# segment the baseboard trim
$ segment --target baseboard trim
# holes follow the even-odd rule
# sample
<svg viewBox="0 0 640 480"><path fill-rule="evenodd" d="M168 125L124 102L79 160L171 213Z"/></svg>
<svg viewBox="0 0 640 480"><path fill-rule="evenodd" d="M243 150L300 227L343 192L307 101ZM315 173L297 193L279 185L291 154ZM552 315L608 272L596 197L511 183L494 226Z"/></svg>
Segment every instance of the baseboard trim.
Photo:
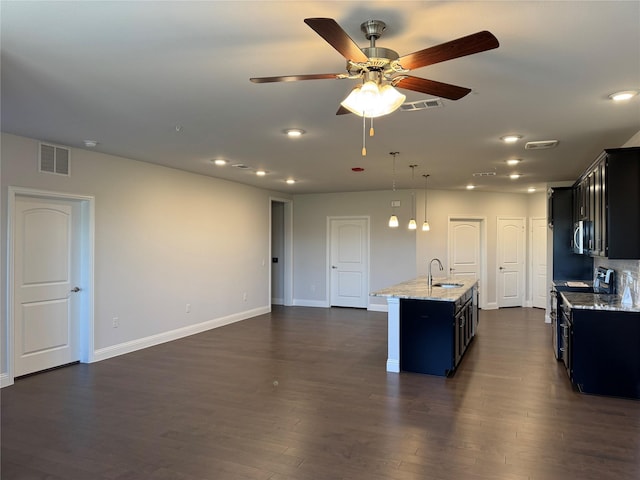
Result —
<svg viewBox="0 0 640 480"><path fill-rule="evenodd" d="M298 299L294 299L293 304L295 306L311 307L324 308L329 308L330 306L328 302L321 300L314 300Z"/></svg>
<svg viewBox="0 0 640 480"><path fill-rule="evenodd" d="M491 303L487 303L482 309L487 310L493 310L498 309L498 305L497 302L489 302Z"/></svg>
<svg viewBox="0 0 640 480"><path fill-rule="evenodd" d="M385 312L388 313L388 304L369 304L367 309L371 311L381 312Z"/></svg>
<svg viewBox="0 0 640 480"><path fill-rule="evenodd" d="M12 378L7 374L9 373L1 373L0 376L0 388L3 388L14 384L13 378Z"/></svg>
<svg viewBox="0 0 640 480"><path fill-rule="evenodd" d="M266 306L250 310L211 320L158 334L95 350L92 363L125 354L182 338L250 318L270 312L270 307Z"/></svg>

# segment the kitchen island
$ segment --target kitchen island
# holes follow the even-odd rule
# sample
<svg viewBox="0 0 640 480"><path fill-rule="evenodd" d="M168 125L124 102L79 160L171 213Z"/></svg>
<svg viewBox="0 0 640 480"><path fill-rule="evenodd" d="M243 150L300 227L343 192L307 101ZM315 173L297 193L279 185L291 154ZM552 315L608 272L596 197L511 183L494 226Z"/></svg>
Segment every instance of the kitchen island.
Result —
<svg viewBox="0 0 640 480"><path fill-rule="evenodd" d="M390 372L410 371L445 376L453 374L467 347L475 335L478 318L477 293L477 279L470 277L457 277L442 279L434 279L431 288L426 276L421 276L371 293L372 296L386 297L388 306L388 356L385 369Z"/></svg>

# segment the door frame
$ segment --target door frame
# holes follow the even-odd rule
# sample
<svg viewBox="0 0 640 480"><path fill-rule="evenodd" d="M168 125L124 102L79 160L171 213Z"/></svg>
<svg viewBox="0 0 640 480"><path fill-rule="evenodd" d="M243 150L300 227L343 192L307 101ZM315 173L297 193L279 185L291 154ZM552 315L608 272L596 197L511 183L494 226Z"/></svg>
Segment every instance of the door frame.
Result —
<svg viewBox="0 0 640 480"><path fill-rule="evenodd" d="M535 271L534 258L534 251L535 247L533 242L534 236L534 222L538 221L542 221L546 229L547 223L547 219L544 217L529 217L529 231L528 254L527 268L528 270L528 281L529 285L527 295L526 294L525 306L533 308L534 298L534 277ZM548 256L545 256L545 262L547 262ZM545 306L548 302L548 295L545 304ZM544 240L546 241L548 237L545 236ZM537 308L545 308L543 307L534 307ZM548 276L548 268L547 270L547 278ZM545 293L547 293L547 289L545 289ZM546 242L545 249L547 248Z"/></svg>
<svg viewBox="0 0 640 480"><path fill-rule="evenodd" d="M522 221L523 229L520 235L520 240L522 243L522 248L523 262L521 268L520 278L522 285L522 291L520 292L521 306L526 306L527 288L527 278L528 256L527 219L526 217L512 216L507 215L505 216L496 216L496 247L495 280L495 291L497 308L508 308L501 305L501 297L499 289L500 283L499 276L501 275L500 270L499 252L500 242L500 220L518 220Z"/></svg>
<svg viewBox="0 0 640 480"><path fill-rule="evenodd" d="M292 210L294 202L290 199L275 197L269 197L269 247L269 287L268 291L269 309L271 309L272 287L271 283L272 275L272 260L271 262L273 228L272 207L273 203L282 203L284 207L284 217L283 221L284 225L284 267L283 271L284 279L284 295L283 302L284 306L293 306L293 214Z"/></svg>
<svg viewBox="0 0 640 480"><path fill-rule="evenodd" d="M332 228L332 220L364 220L366 223L366 239L365 239L367 251L366 259L367 267L367 274L365 278L364 290L368 292L370 283L370 274L371 263L370 259L371 253L371 240L370 235L371 223L370 216L363 215L361 216L327 216L326 233L326 257L325 262L326 266L325 270L326 274L326 291L325 307L331 307L331 280L332 274L331 269ZM367 297L366 308L369 309L369 297Z"/></svg>
<svg viewBox="0 0 640 480"><path fill-rule="evenodd" d="M15 210L17 197L29 197L44 200L59 200L66 201L77 206L80 213L80 247L81 251L80 282L83 286L84 294L80 303L78 325L78 352L81 363L90 363L94 361L94 258L95 232L95 198L91 196L73 194L29 188L8 186L7 242L7 282L6 293L7 303L6 308L7 330L3 347L6 353L7 367L7 376L1 387L10 385L14 383L14 327L15 319L14 290L15 274L14 270L15 240Z"/></svg>
<svg viewBox="0 0 640 480"><path fill-rule="evenodd" d="M480 273L478 295L479 308L488 310L487 296L487 216L463 215L449 215L447 223L447 268L450 267L449 262L451 251L451 243L452 239L450 233L451 221L473 221L479 223L480 231Z"/></svg>

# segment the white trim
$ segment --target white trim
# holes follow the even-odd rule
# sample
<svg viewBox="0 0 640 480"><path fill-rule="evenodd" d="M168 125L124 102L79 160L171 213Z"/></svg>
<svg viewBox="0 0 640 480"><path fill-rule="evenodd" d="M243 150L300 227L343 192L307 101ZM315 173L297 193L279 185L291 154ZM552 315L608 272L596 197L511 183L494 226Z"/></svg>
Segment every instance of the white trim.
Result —
<svg viewBox="0 0 640 480"><path fill-rule="evenodd" d="M528 232L527 265L527 269L528 271L526 275L528 282L527 294L526 295L527 299L525 303L527 307L538 308L544 308L542 307L534 307L534 280L535 266L533 263L534 241L533 243L534 229L534 221L542 221L547 226L547 217L536 216L538 217L528 217ZM545 306L548 302L548 297L546 294L545 299ZM545 262L547 262L548 256L547 254L545 257ZM548 276L548 267L546 270L546 276ZM545 284L549 283L547 278ZM546 236L545 241L546 243Z"/></svg>
<svg viewBox="0 0 640 480"><path fill-rule="evenodd" d="M7 329L4 339L4 349L6 353L7 371L2 373L7 376L8 380L2 381L2 385L13 383L14 373L14 347L13 343L14 333L14 256L15 247L14 242L15 202L17 196L62 200L77 203L80 211L82 229L81 236L82 260L81 273L84 295L80 310L80 317L79 348L80 362L89 363L93 361L94 341L94 294L95 198L91 196L21 187L8 186L7 235L6 309Z"/></svg>
<svg viewBox="0 0 640 480"><path fill-rule="evenodd" d="M499 308L497 302L490 302L492 303L487 303L485 307L482 307L483 310L495 310Z"/></svg>
<svg viewBox="0 0 640 480"><path fill-rule="evenodd" d="M93 361L99 361L125 354L182 338L240 321L260 315L266 314L270 312L270 307L266 306L207 321L197 324L126 342L96 350L93 357Z"/></svg>
<svg viewBox="0 0 640 480"><path fill-rule="evenodd" d="M388 312L388 304L382 305L384 304L375 304L369 303L367 310L371 311L382 312Z"/></svg>
<svg viewBox="0 0 640 480"><path fill-rule="evenodd" d="M322 308L329 308L330 306L328 300L320 300L300 299L293 299L293 306L313 307Z"/></svg>
<svg viewBox="0 0 640 480"><path fill-rule="evenodd" d="M386 372L400 373L400 299L396 297L387 297L388 309L388 313L387 317L388 327L388 349L386 365Z"/></svg>
<svg viewBox="0 0 640 480"><path fill-rule="evenodd" d="M14 381L13 377L10 377L8 373L1 373L0 376L0 388L3 388L8 386L13 385Z"/></svg>

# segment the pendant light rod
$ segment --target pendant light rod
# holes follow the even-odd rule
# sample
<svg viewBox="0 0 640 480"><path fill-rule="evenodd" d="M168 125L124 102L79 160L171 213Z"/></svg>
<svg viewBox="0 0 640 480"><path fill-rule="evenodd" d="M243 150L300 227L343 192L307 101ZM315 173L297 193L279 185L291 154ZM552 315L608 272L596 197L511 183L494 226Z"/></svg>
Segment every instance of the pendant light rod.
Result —
<svg viewBox="0 0 640 480"><path fill-rule="evenodd" d="M396 157L400 152L397 151L393 152L389 152L393 159L392 167L393 165L392 176L393 181L392 185L393 191L394 193L396 190L395 175L395 169ZM392 214L389 219L388 226L391 228L396 228L399 226L399 222L394 210L393 203L392 204Z"/></svg>

